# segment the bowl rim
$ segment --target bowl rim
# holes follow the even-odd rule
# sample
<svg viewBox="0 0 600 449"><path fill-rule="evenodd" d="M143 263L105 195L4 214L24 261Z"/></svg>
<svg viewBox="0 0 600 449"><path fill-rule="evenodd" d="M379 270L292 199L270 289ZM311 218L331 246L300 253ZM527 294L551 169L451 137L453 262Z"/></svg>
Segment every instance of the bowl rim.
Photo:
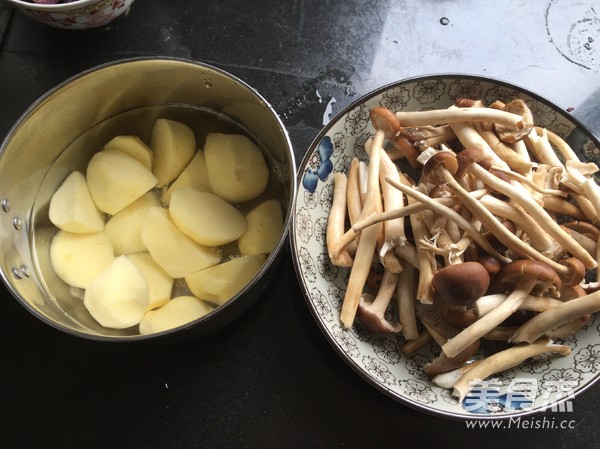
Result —
<svg viewBox="0 0 600 449"><path fill-rule="evenodd" d="M294 206L294 217L289 237L294 268L299 286L303 297L318 327L328 342L349 367L370 385L395 401L430 415L458 421L473 420L507 420L538 415L552 406L560 404L583 394L600 381L600 371L588 383L576 390L573 396L558 399L546 407L527 409L506 415L496 415L474 414L470 416L432 408L393 391L381 383L377 382L353 361L332 338L328 330L310 301L306 286L302 281L302 271L298 257L298 246L296 241L297 221L297 202L301 195L297 194ZM551 107L558 113L570 121L593 141L595 146L600 147L600 139L575 117L552 101L518 84L491 77L476 74L447 72L411 76L393 81L369 91L352 102L335 114L319 132L309 146L306 153L298 165L296 183L301 186L304 173L312 155L325 135L329 132L333 125L349 112L375 97L397 86L408 83L436 79L446 79L459 78L492 83L513 89Z"/></svg>
<svg viewBox="0 0 600 449"><path fill-rule="evenodd" d="M38 11L55 12L61 12L79 9L79 8L91 5L98 3L103 0L77 0L69 3L49 4L39 4L30 2L23 0L8 0L6 1L20 8L25 9Z"/></svg>
<svg viewBox="0 0 600 449"><path fill-rule="evenodd" d="M76 330L56 322L39 312L20 296L9 280L9 271L0 270L0 278L6 288L16 300L37 318L62 332L88 340L118 343L127 342L139 342L153 340L164 340L199 326L213 318L221 316L234 306L244 295L248 291L252 290L265 276L288 247L286 241L289 235L298 186L294 180L297 172L297 165L292 141L279 113L265 97L253 87L228 71L207 63L182 57L160 56L139 56L114 60L91 67L65 79L48 90L35 100L18 118L0 141L0 156L1 158L9 141L20 126L39 106L50 98L57 92L72 83L102 70L109 70L117 65L156 62L163 62L169 64L184 64L215 72L236 83L244 88L270 112L281 133L286 144L290 159L289 206L284 217L283 230L276 246L266 259L259 271L247 285L233 297L207 314L189 323L160 332L144 335L139 334L118 336L112 335L99 335Z"/></svg>

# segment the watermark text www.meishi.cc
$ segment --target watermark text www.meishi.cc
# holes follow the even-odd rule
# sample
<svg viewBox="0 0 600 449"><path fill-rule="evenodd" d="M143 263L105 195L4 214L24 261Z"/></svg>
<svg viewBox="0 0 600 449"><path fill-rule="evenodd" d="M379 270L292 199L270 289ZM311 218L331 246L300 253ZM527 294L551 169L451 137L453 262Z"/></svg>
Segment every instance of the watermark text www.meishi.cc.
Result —
<svg viewBox="0 0 600 449"><path fill-rule="evenodd" d="M474 429L549 429L566 430L575 428L575 420L571 419L559 419L556 417L547 417L532 417L528 418L522 417L509 418L508 420L467 420L465 423L467 428Z"/></svg>

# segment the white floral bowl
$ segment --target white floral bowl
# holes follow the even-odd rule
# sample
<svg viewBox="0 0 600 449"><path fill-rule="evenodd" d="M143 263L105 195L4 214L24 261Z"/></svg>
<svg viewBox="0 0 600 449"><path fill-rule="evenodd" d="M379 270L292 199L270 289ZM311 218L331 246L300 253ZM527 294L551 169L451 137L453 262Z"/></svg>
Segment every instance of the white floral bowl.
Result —
<svg viewBox="0 0 600 449"><path fill-rule="evenodd" d="M28 16L38 21L57 28L68 29L82 29L93 28L103 26L114 20L122 14L128 11L134 0L79 0L68 3L52 4L38 4L23 0L6 0L11 4Z"/></svg>
<svg viewBox="0 0 600 449"><path fill-rule="evenodd" d="M600 142L566 112L535 94L505 82L469 75L439 75L414 78L387 85L359 99L335 116L315 139L299 168L298 180L299 184L291 236L292 249L297 276L310 310L328 340L343 359L370 384L396 400L422 411L454 419L480 419L518 417L544 412L570 410L573 398L594 384L600 378L600 320L594 315L587 325L574 336L560 342L572 348L571 355L564 357L542 355L497 375L473 395L468 395L461 404L450 390L436 386L422 368L440 352L436 344L429 345L408 359L399 349L405 341L401 335L373 334L361 328L359 323L347 331L341 326L339 316L350 270L331 265L325 243L326 224L333 194L333 172L347 172L352 158L367 160L364 143L374 132L369 120L369 112L372 107L383 106L395 111L445 108L453 104L455 98L478 98L490 103L494 100L507 101L518 96L527 102L534 115L536 124L548 128L566 139L582 158L600 163ZM494 344L483 347L482 354L494 352Z"/></svg>

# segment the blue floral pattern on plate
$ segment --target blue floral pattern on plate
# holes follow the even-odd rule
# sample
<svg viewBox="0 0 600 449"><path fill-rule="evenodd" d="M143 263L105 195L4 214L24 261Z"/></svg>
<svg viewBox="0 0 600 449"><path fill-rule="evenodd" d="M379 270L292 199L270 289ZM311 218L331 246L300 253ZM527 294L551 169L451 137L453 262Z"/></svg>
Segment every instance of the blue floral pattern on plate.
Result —
<svg viewBox="0 0 600 449"><path fill-rule="evenodd" d="M306 190L311 193L315 192L319 180L326 181L333 168L333 164L330 158L333 153L333 145L332 140L329 136L325 136L321 141L308 164L306 171L303 178L303 185Z"/></svg>

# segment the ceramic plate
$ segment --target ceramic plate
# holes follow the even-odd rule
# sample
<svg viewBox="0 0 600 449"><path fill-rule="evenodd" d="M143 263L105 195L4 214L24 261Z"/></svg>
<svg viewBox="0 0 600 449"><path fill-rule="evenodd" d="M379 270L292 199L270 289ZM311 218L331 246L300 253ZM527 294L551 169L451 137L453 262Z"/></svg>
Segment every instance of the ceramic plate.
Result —
<svg viewBox="0 0 600 449"><path fill-rule="evenodd" d="M298 278L309 308L326 337L343 359L367 381L385 394L421 411L458 419L516 417L547 411L569 411L573 406L573 398L596 382L600 373L600 321L595 315L576 335L557 342L567 345L573 350L567 357L545 355L537 357L488 379L476 395L470 394L461 404L450 390L437 387L423 371L423 366L440 352L436 344L428 345L407 359L399 349L404 342L402 335L380 335L367 332L357 324L347 330L341 327L339 316L350 270L333 266L328 259L325 241L327 219L332 200L334 171L347 172L353 156L367 162L364 143L374 132L369 120L369 112L372 107L383 106L395 111L445 108L453 104L455 98L483 99L487 105L496 100L507 102L516 97L523 99L533 112L536 125L548 128L563 137L583 159L600 163L600 143L566 112L535 94L504 82L472 76L456 75L441 75L409 79L385 86L356 101L335 116L316 138L299 168L299 185L291 238L295 266ZM483 348L483 353L496 350L491 343Z"/></svg>

